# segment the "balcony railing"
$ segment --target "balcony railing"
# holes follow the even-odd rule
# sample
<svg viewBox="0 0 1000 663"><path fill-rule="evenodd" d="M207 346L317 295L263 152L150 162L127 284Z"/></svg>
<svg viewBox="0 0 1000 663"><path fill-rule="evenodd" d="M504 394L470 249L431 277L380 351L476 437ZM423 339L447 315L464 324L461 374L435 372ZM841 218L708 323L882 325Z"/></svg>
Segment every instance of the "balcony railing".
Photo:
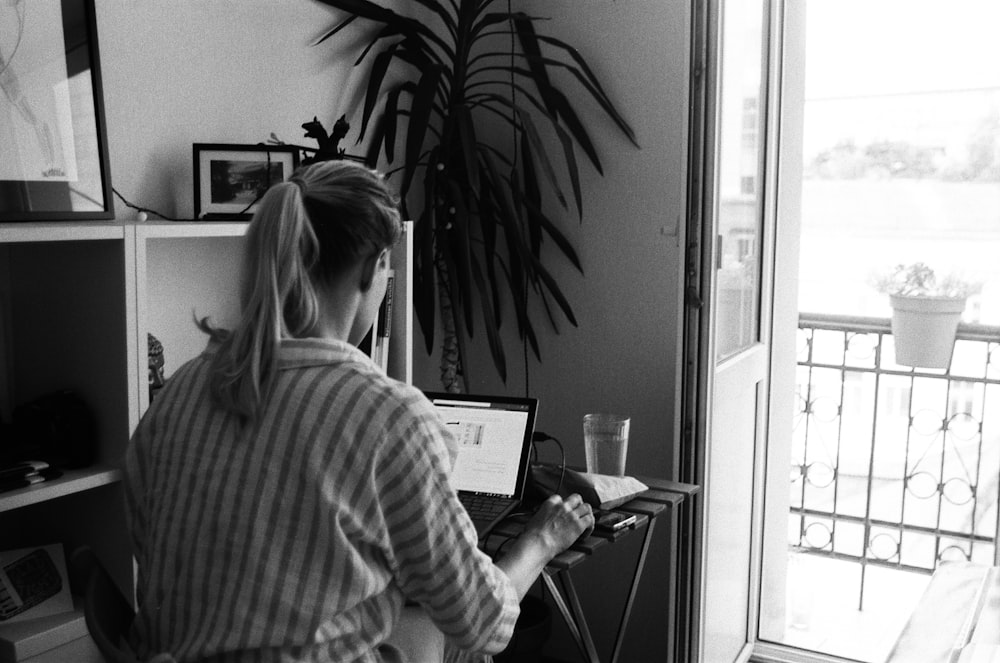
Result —
<svg viewBox="0 0 1000 663"><path fill-rule="evenodd" d="M960 325L951 365L947 370L916 369L896 364L889 320L800 314L798 343L798 402L792 451L789 543L801 551L855 562L861 566L862 593L866 568L875 565L930 574L943 560L966 560L996 564L1000 470L1000 327Z"/></svg>

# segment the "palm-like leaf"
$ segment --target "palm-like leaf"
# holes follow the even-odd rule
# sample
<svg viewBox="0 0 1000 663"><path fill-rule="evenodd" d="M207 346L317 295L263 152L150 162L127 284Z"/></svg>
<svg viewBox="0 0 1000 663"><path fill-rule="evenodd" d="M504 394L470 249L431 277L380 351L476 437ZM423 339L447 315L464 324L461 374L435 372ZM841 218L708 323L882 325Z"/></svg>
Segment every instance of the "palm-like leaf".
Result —
<svg viewBox="0 0 1000 663"><path fill-rule="evenodd" d="M415 311L430 353L434 342L438 288L446 288L455 330L459 349L465 346L462 335L472 336L476 327L474 309L479 309L493 360L500 376L506 380L506 360L500 334L504 298L512 300L518 333L539 357L537 326L530 315L536 300L558 333L558 314L576 326L574 311L543 259L543 246L547 238L574 267L583 271L574 247L544 211L546 195L568 210L553 156L557 156L569 178L576 209L582 221L582 197L576 150L581 149L598 173L604 172L595 146L566 93L555 84L554 72L565 72L631 142L637 145L634 132L614 105L581 55L566 42L535 32L536 18L521 12L492 11L497 0L410 0L429 13L429 20L419 21L399 14L372 0L319 0L345 13L316 43L326 41L359 19L372 23L373 33L356 60L370 63L359 141L368 138L367 159L374 165L379 157L393 164L398 138L404 148L399 187L406 215L418 173L423 172L417 198L423 205L416 217ZM478 121L486 117L499 118L505 130L491 142ZM550 153L537 122L548 124L559 145ZM497 44L508 44L513 35L520 49L513 54Z"/></svg>

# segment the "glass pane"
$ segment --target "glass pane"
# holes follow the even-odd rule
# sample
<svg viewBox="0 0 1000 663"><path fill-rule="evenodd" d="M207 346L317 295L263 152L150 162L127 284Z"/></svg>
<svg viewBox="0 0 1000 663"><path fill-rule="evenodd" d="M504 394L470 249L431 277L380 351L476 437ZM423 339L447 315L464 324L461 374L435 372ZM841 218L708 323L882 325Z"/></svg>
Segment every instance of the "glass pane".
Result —
<svg viewBox="0 0 1000 663"><path fill-rule="evenodd" d="M718 177L719 206L717 331L716 335L717 359L723 359L756 342L759 336L761 212L762 183L761 174L762 128L763 8L762 1L731 0L724 3L723 20Z"/></svg>

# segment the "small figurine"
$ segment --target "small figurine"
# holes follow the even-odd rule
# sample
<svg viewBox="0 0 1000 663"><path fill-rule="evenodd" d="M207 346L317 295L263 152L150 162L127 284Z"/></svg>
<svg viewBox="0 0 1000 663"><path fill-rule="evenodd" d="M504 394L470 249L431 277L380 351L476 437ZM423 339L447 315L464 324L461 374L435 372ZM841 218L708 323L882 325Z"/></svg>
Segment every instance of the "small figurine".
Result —
<svg viewBox="0 0 1000 663"><path fill-rule="evenodd" d="M164 386L164 350L162 345L159 340L151 334L147 333L148 349L149 392L149 399L151 403L155 395Z"/></svg>
<svg viewBox="0 0 1000 663"><path fill-rule="evenodd" d="M346 149L339 148L340 141L346 136L350 126L346 119L346 115L342 115L334 125L332 134L328 134L316 116L310 121L303 124L302 128L306 130L304 136L316 140L318 148L313 155L303 160L303 164L307 164L320 161L344 159L346 155Z"/></svg>

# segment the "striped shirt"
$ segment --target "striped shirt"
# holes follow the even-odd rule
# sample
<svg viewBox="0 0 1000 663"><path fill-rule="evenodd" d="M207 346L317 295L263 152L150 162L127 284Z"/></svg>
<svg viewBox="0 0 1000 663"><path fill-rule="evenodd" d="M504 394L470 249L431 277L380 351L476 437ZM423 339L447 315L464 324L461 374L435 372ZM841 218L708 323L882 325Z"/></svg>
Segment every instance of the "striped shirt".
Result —
<svg viewBox="0 0 1000 663"><path fill-rule="evenodd" d="M347 343L311 339L282 341L276 383L257 422L240 428L235 417L212 404L208 394L210 349L175 372L142 419L126 452L126 509L138 567L138 613L129 638L140 657L168 651L178 660L259 661L379 661L378 645L389 635L406 599L420 603L453 647L490 654L504 649L519 611L516 595L507 577L477 547L475 530L448 481L455 443L421 391L387 377L368 357Z"/></svg>

